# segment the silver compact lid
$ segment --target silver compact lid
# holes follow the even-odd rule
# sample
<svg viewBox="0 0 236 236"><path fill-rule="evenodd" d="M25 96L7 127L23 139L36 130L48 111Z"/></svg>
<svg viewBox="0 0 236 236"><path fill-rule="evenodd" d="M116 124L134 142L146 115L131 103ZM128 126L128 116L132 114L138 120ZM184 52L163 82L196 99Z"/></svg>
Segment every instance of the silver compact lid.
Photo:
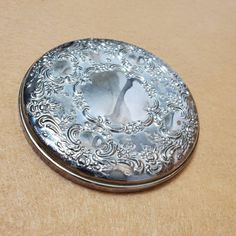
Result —
<svg viewBox="0 0 236 236"><path fill-rule="evenodd" d="M34 146L48 163L62 174L71 179L87 186L110 191L132 191L151 187L168 179L178 172L184 165L188 159L197 141L199 126L197 112L192 96L184 83L176 73L160 59L143 49L121 41L97 39L84 39L63 44L49 51L33 64L27 73L22 83L19 102L21 120L28 136Z"/></svg>

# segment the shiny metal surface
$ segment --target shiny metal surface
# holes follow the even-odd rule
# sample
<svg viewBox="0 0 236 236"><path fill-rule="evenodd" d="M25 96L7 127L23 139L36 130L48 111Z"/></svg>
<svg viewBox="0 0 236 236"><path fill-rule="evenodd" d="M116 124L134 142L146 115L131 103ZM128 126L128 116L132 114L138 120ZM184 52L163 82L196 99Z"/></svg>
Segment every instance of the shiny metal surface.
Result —
<svg viewBox="0 0 236 236"><path fill-rule="evenodd" d="M19 99L20 114L27 136L47 163L69 179L94 188L111 191L134 191L150 187L160 183L172 177L182 168L188 159L197 141L199 126L197 112L192 96L184 83L176 73L157 57L143 49L127 43L112 40L92 39L85 39L64 44L53 49L42 56L39 60L34 63L27 73L22 83Z"/></svg>

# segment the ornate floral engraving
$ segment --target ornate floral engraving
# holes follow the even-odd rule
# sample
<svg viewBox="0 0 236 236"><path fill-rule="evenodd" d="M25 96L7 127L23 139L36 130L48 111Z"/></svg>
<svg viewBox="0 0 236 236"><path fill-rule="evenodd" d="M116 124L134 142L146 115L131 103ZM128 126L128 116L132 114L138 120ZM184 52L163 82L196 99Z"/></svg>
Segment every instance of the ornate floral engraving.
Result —
<svg viewBox="0 0 236 236"><path fill-rule="evenodd" d="M24 94L27 113L36 133L40 136L43 142L53 150L59 153L61 158L69 162L72 166L92 175L109 179L125 179L138 180L158 176L163 176L179 166L185 161L196 142L198 131L198 119L195 105L189 92L185 85L178 75L174 72L158 58L141 48L126 43L110 40L86 39L62 45L48 52L33 65L26 78Z"/></svg>

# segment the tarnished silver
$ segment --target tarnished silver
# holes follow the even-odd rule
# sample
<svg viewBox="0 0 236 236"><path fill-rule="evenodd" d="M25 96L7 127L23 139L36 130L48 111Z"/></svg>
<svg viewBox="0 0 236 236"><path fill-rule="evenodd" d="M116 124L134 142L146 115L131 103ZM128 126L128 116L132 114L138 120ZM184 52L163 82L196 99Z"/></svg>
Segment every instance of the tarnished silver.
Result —
<svg viewBox="0 0 236 236"><path fill-rule="evenodd" d="M103 190L114 191L132 191L147 188L160 183L174 176L184 165L189 158L197 141L199 126L197 112L192 96L184 83L173 70L157 57L143 49L127 43L112 40L94 39L84 39L63 44L49 51L33 64L25 76L20 91L19 100L20 116L27 135L44 160L66 177L85 185Z"/></svg>

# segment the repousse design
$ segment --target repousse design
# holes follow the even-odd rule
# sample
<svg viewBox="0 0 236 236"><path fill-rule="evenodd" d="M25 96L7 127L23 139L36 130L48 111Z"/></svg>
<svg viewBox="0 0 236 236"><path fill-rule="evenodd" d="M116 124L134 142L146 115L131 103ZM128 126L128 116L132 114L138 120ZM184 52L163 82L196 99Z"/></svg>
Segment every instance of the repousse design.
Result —
<svg viewBox="0 0 236 236"><path fill-rule="evenodd" d="M123 42L111 40L85 39L62 45L48 52L35 63L26 75L24 90L24 102L27 116L37 136L52 150L58 153L59 157L75 168L80 170L89 175L111 180L147 180L153 177L158 178L167 175L177 168L187 159L195 144L198 133L198 118L194 102L186 86L177 74L158 58L145 50Z"/></svg>

